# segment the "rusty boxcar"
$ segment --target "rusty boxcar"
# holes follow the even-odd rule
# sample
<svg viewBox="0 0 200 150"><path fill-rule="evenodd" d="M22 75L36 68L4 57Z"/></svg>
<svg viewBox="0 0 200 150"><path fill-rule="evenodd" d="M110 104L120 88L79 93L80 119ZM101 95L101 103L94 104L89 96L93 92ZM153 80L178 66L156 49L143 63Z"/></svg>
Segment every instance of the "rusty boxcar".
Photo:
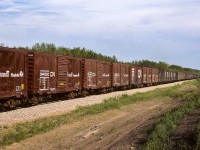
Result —
<svg viewBox="0 0 200 150"><path fill-rule="evenodd" d="M112 63L111 69L112 71L112 77L111 82L112 80L112 86L115 87L127 88L129 85L129 65L116 63Z"/></svg>
<svg viewBox="0 0 200 150"><path fill-rule="evenodd" d="M73 57L65 56L58 56L57 59L57 70L56 74L57 78L57 90L56 88L57 93L64 93L69 94L68 97L72 97L73 99L74 95L72 94L78 94L78 93L81 89L81 80L82 76L81 75L81 71L82 59Z"/></svg>
<svg viewBox="0 0 200 150"><path fill-rule="evenodd" d="M8 106L13 107L19 103L19 102L16 98L24 97L27 96L27 85L26 77L27 79L25 72L26 74L26 64L25 66L27 52L25 51L7 48L0 47L0 103L5 106ZM5 101L3 100L8 99L10 100Z"/></svg>
<svg viewBox="0 0 200 150"><path fill-rule="evenodd" d="M177 72L177 80L180 81L185 79L185 73L181 72Z"/></svg>
<svg viewBox="0 0 200 150"><path fill-rule="evenodd" d="M167 71L159 69L159 83L162 83L160 84L165 83L166 79L166 75L165 77L166 73L165 72Z"/></svg>
<svg viewBox="0 0 200 150"><path fill-rule="evenodd" d="M109 90L107 89L111 88L111 63L103 61L94 60L90 59L83 59L82 70L83 74L82 78L83 76L82 82L84 91L85 90L90 90L94 89L105 90Z"/></svg>
<svg viewBox="0 0 200 150"><path fill-rule="evenodd" d="M142 67L143 77L143 84L146 85L151 85L152 83L152 69L148 67Z"/></svg>
<svg viewBox="0 0 200 150"><path fill-rule="evenodd" d="M152 84L157 84L158 82L158 73L159 73L158 69L154 68L152 68Z"/></svg>
<svg viewBox="0 0 200 150"><path fill-rule="evenodd" d="M129 78L130 82L131 87L141 87L142 85L142 67L135 66L131 66L130 69L130 80Z"/></svg>
<svg viewBox="0 0 200 150"><path fill-rule="evenodd" d="M97 64L97 88L106 90L107 89L111 87L111 63L102 61L98 61L96 62Z"/></svg>
<svg viewBox="0 0 200 150"><path fill-rule="evenodd" d="M28 80L28 94L31 95L38 95L55 93L56 92L56 88L57 68L57 56L44 53L34 52L29 52L27 56Z"/></svg>
<svg viewBox="0 0 200 150"><path fill-rule="evenodd" d="M120 85L125 87L125 89L128 85L129 87L129 65L125 64L121 64L120 70L120 74L121 78Z"/></svg>

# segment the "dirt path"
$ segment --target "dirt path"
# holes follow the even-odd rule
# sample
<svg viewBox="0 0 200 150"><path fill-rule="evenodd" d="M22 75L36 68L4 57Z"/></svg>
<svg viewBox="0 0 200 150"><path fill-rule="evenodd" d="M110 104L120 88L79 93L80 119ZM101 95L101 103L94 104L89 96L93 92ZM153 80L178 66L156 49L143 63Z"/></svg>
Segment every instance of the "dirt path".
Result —
<svg viewBox="0 0 200 150"><path fill-rule="evenodd" d="M104 113L89 117L87 117L72 124L62 126L62 127L53 130L47 133L43 134L37 135L31 138L25 140L20 143L15 143L12 145L5 148L5 149L10 150L14 150L18 149L23 150L35 150L42 149L42 150L72 149L76 150L79 149L83 150L84 149L90 150L99 149L109 149L118 148L117 143L125 139L131 133L136 130L145 125L155 117L174 107L179 106L182 102L168 99L155 99L148 101L144 101L138 102L134 104L126 106L118 110L108 111ZM123 148L130 147L124 143L125 144Z"/></svg>

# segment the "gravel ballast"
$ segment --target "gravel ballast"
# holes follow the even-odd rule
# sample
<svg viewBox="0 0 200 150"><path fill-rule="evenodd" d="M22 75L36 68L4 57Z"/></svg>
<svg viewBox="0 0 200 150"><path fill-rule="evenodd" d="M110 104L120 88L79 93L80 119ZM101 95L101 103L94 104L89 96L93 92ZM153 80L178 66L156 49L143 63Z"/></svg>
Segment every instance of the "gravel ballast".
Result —
<svg viewBox="0 0 200 150"><path fill-rule="evenodd" d="M175 82L177 83L173 83L155 86L147 87L145 88L135 89L124 91L119 91L106 94L88 96L88 97L74 99L72 100L60 101L42 104L27 108L23 108L10 111L6 112L1 112L0 115L0 126L9 125L22 122L31 121L40 118L48 117L50 116L63 114L71 111L75 109L79 106L83 106L96 104L101 102L112 97L116 97L120 96L124 94L131 95L138 92L144 92L151 91L158 88L163 88L173 86L177 84L181 84L184 82Z"/></svg>

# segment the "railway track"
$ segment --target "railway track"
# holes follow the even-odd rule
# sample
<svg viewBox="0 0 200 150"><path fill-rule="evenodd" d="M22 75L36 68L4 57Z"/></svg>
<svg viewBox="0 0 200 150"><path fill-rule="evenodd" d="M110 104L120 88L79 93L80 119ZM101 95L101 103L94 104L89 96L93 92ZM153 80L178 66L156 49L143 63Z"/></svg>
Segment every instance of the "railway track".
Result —
<svg viewBox="0 0 200 150"><path fill-rule="evenodd" d="M173 83L165 84L164 84L156 86L147 87L143 88L133 89L125 91L118 91L105 94L97 95L93 95L81 98L72 99L68 100L63 100L45 103L40 104L35 106L23 108L19 108L14 110L12 110L5 112L0 112L0 126L9 125L11 125L17 123L29 121L32 121L36 119L50 116L63 114L71 111L75 109L79 106L93 105L94 104L100 103L107 99L114 97L117 97L125 94L130 95L131 95L138 92L145 92L153 90L159 88L163 88L176 85L177 84L181 84L185 81L182 81Z"/></svg>

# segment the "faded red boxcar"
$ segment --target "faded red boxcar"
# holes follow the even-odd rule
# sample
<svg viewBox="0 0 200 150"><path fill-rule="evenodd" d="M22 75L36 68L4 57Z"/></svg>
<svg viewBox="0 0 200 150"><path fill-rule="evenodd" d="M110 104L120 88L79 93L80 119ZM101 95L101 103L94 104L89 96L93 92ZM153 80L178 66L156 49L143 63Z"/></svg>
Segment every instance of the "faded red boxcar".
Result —
<svg viewBox="0 0 200 150"><path fill-rule="evenodd" d="M152 83L152 69L148 67L142 67L143 72L142 70L143 74L143 83L144 85L147 84L145 85L150 84Z"/></svg>
<svg viewBox="0 0 200 150"><path fill-rule="evenodd" d="M97 61L97 88L107 88L111 87L111 63L102 61Z"/></svg>
<svg viewBox="0 0 200 150"><path fill-rule="evenodd" d="M180 80L178 81L183 80L185 79L185 73L181 72L177 72L177 80Z"/></svg>
<svg viewBox="0 0 200 150"><path fill-rule="evenodd" d="M27 53L27 51L18 50L16 49L6 48L0 47L0 99L15 97L27 96L27 92L26 87L27 89L26 83L27 85L26 78L26 71L25 60Z"/></svg>
<svg viewBox="0 0 200 150"><path fill-rule="evenodd" d="M117 86L128 86L129 84L129 65L124 64L112 63L112 86L116 87Z"/></svg>
<svg viewBox="0 0 200 150"><path fill-rule="evenodd" d="M158 83L159 79L158 81L158 78L159 74L158 76L159 72L158 69L154 68L152 68L152 82L153 84Z"/></svg>
<svg viewBox="0 0 200 150"><path fill-rule="evenodd" d="M86 89L101 89L111 87L111 63L102 61L95 60L89 59L83 59L83 66L82 70L83 74L83 88Z"/></svg>
<svg viewBox="0 0 200 150"><path fill-rule="evenodd" d="M142 85L142 68L141 67L131 66L130 69L130 84L134 86L138 86L137 87L141 85Z"/></svg>
<svg viewBox="0 0 200 150"><path fill-rule="evenodd" d="M81 65L82 59L77 58L73 57L63 56L58 56L57 59L57 92L61 93L66 92L79 91L81 88Z"/></svg>
<svg viewBox="0 0 200 150"><path fill-rule="evenodd" d="M27 52L28 51L23 51L15 49L0 47L0 99L2 99L12 97L18 97L25 96L27 95L26 84L27 83L26 81L25 60Z"/></svg>
<svg viewBox="0 0 200 150"><path fill-rule="evenodd" d="M29 52L27 56L27 60L28 76L28 94L32 95L33 94L45 94L56 93L56 88L57 82L56 84L57 72L57 57L58 56L49 54L36 52Z"/></svg>

